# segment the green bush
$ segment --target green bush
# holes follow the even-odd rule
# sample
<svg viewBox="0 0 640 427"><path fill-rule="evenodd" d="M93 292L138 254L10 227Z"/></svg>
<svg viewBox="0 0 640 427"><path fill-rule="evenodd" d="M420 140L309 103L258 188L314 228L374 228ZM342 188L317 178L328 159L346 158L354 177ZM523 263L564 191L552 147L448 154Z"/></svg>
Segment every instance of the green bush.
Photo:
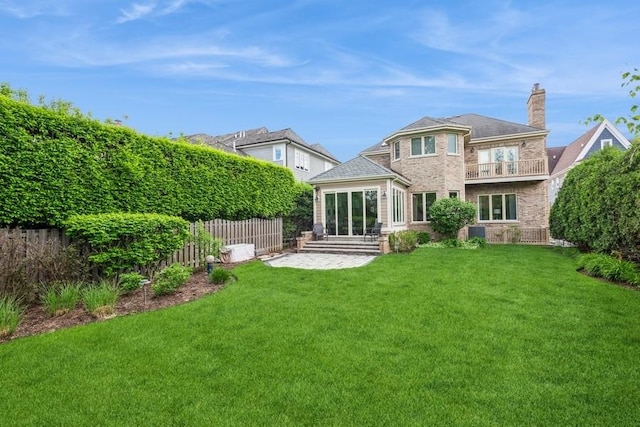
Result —
<svg viewBox="0 0 640 427"><path fill-rule="evenodd" d="M20 303L19 299L14 296L5 296L0 299L0 338L6 337L12 334L16 330L20 323L22 318L23 308Z"/></svg>
<svg viewBox="0 0 640 427"><path fill-rule="evenodd" d="M221 267L217 267L212 270L208 277L210 283L217 285L222 285L228 282L234 275L230 271L226 269Z"/></svg>
<svg viewBox="0 0 640 427"><path fill-rule="evenodd" d="M443 247L456 248L462 247L464 246L464 242L459 239L455 238L447 238L449 239L444 239L439 243L441 243Z"/></svg>
<svg viewBox="0 0 640 427"><path fill-rule="evenodd" d="M302 231L307 231L312 229L313 223L313 198L314 196L313 189L309 184L303 183L297 183L295 188L296 194L291 211L284 215L282 219L283 223L283 240L287 247L295 245L295 238L300 236Z"/></svg>
<svg viewBox="0 0 640 427"><path fill-rule="evenodd" d="M637 286L640 285L640 276L634 263L616 258L608 255L595 253L587 253L579 256L577 260L577 270L583 270L588 274L592 276L605 278L613 281L632 284Z"/></svg>
<svg viewBox="0 0 640 427"><path fill-rule="evenodd" d="M206 267L206 258L209 254L216 258L220 258L220 251L223 246L223 242L221 239L213 237L205 228L202 221L198 221L195 225L194 234L190 237L190 241L194 244L197 256L198 267Z"/></svg>
<svg viewBox="0 0 640 427"><path fill-rule="evenodd" d="M0 91L0 201L0 225L21 225L33 227L42 225L61 226L70 216L116 212L156 213L181 217L190 221L215 219L239 220L255 217L273 218L290 212L296 193L295 178L289 169L264 161L223 152L207 146L143 135L126 127L109 125L62 108L53 109L30 105Z"/></svg>
<svg viewBox="0 0 640 427"><path fill-rule="evenodd" d="M82 293L82 300L88 312L97 317L106 317L114 313L115 313L115 307L119 294L119 289L111 283L107 281L102 281L101 283L84 289Z"/></svg>
<svg viewBox="0 0 640 427"><path fill-rule="evenodd" d="M410 252L414 250L416 246L418 238L417 236L417 232L410 230L405 230L392 233L389 236L389 244L392 251L397 252Z"/></svg>
<svg viewBox="0 0 640 427"><path fill-rule="evenodd" d="M475 223L476 217L476 207L471 203L465 202L457 198L444 198L435 201L431 206L429 210L431 217L431 226L434 231L441 234L446 238L457 238L460 229L467 225Z"/></svg>
<svg viewBox="0 0 640 427"><path fill-rule="evenodd" d="M474 238L467 239L467 243L474 245L480 248L482 248L486 247L487 243L486 239L481 237L472 237Z"/></svg>
<svg viewBox="0 0 640 427"><path fill-rule="evenodd" d="M183 266L177 263L174 263L160 271L157 275L152 286L153 293L157 296L173 293L180 287L186 283L191 274L191 269Z"/></svg>
<svg viewBox="0 0 640 427"><path fill-rule="evenodd" d="M142 280L145 278L141 274L134 272L130 273L126 273L122 274L118 277L119 288L123 293L127 293L132 292L138 289L142 286Z"/></svg>
<svg viewBox="0 0 640 427"><path fill-rule="evenodd" d="M427 232L423 231L419 231L418 233L417 231L417 243L420 244L426 244L430 242L431 240L431 235Z"/></svg>
<svg viewBox="0 0 640 427"><path fill-rule="evenodd" d="M73 216L65 222L67 235L73 240L75 244L87 249L89 253L88 260L94 265L101 269L105 276L112 277L123 271L129 271L139 266L143 272L151 278L159 262L164 260L176 250L182 248L189 237L188 223L181 218L155 214L130 214L114 213L108 214Z"/></svg>
<svg viewBox="0 0 640 427"><path fill-rule="evenodd" d="M46 287L41 298L41 302L46 312L52 316L60 316L74 309L77 305L81 296L81 287L80 283L68 282L52 284Z"/></svg>
<svg viewBox="0 0 640 427"><path fill-rule="evenodd" d="M550 212L550 230L553 237L571 242L584 251L593 251L601 253L619 253L624 258L631 261L640 262L640 209L638 203L638 194L640 194L640 156L636 154L640 148L640 142L636 140L628 151L622 152L614 148L607 148L600 151L573 168L567 175Z"/></svg>

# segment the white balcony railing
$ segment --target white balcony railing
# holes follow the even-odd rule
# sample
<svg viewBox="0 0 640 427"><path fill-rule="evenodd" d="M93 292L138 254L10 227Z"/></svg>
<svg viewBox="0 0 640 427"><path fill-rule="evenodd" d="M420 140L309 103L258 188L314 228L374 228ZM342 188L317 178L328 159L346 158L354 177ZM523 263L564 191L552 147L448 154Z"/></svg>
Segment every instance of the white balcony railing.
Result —
<svg viewBox="0 0 640 427"><path fill-rule="evenodd" d="M548 175L547 158L536 159L513 161L498 162L492 163L471 164L471 163L465 165L465 176L466 180L479 180L495 178L508 178L544 176Z"/></svg>

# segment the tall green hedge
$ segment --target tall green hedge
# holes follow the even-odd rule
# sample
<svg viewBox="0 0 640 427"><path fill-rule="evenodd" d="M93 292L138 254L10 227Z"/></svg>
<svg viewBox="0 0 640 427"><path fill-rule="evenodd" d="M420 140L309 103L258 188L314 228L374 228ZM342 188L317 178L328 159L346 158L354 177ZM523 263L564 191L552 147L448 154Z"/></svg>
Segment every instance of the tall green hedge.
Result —
<svg viewBox="0 0 640 427"><path fill-rule="evenodd" d="M640 142L636 141L625 153L612 148L606 149L586 160L571 170L566 178L550 213L550 228L552 237L569 241L586 250L608 253L615 252L626 258L636 262L640 261Z"/></svg>
<svg viewBox="0 0 640 427"><path fill-rule="evenodd" d="M264 161L236 156L210 148L164 138L141 135L128 128L105 124L90 118L31 105L0 94L0 213L0 226L59 226L71 215L115 212L154 213L179 216L190 221L219 218L234 220L255 217L274 217L290 212L296 193L292 171Z"/></svg>

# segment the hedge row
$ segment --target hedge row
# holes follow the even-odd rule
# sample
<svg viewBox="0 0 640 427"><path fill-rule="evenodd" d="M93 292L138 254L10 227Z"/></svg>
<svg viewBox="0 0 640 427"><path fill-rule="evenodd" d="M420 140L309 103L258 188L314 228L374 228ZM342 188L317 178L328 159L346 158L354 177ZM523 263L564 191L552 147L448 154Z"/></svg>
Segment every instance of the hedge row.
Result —
<svg viewBox="0 0 640 427"><path fill-rule="evenodd" d="M635 141L629 150L622 152L613 148L607 149L593 156L571 170L567 176L551 210L550 219L550 230L554 238L570 241L584 250L591 250L604 253L616 252L625 258L636 262L640 261L640 142Z"/></svg>
<svg viewBox="0 0 640 427"><path fill-rule="evenodd" d="M235 220L257 217L275 217L289 212L296 194L294 176L288 169L260 160L240 157L210 148L164 138L141 135L125 127L109 125L87 117L62 113L15 100L0 94L0 211L0 226L59 226L72 215L118 212L152 213L179 216L190 221L207 220L217 218Z"/></svg>

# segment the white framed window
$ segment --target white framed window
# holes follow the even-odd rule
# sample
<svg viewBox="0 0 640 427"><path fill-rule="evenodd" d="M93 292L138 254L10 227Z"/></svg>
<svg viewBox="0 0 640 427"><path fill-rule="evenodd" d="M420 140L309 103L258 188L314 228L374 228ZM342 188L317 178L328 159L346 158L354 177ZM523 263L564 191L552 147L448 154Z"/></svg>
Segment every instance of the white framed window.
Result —
<svg viewBox="0 0 640 427"><path fill-rule="evenodd" d="M459 154L458 145L458 135L456 134L447 134L447 142L448 142L447 146L448 154Z"/></svg>
<svg viewBox="0 0 640 427"><path fill-rule="evenodd" d="M427 136L411 138L411 156L433 155L436 154L435 135L425 135Z"/></svg>
<svg viewBox="0 0 640 427"><path fill-rule="evenodd" d="M601 139L600 141L601 149L603 149L608 146L612 146L613 144L613 140L611 139Z"/></svg>
<svg viewBox="0 0 640 427"><path fill-rule="evenodd" d="M300 170L309 171L309 167L310 161L309 154L300 150L296 149L294 153L295 161L295 168Z"/></svg>
<svg viewBox="0 0 640 427"><path fill-rule="evenodd" d="M333 164L331 162L327 161L325 161L324 164L324 170L326 171L332 168L333 168Z"/></svg>
<svg viewBox="0 0 640 427"><path fill-rule="evenodd" d="M492 195L482 195L478 196L478 217L479 221L517 221L517 198L516 194L494 194Z"/></svg>
<svg viewBox="0 0 640 427"><path fill-rule="evenodd" d="M393 206L393 223L403 223L405 220L405 205L404 200L405 200L404 196L405 192L396 188L392 188Z"/></svg>
<svg viewBox="0 0 640 427"><path fill-rule="evenodd" d="M436 200L436 192L427 192L423 193L412 193L412 222L427 222L431 220L430 212L429 211L431 206Z"/></svg>
<svg viewBox="0 0 640 427"><path fill-rule="evenodd" d="M479 169L481 176L489 175L493 176L512 175L518 174L519 146L510 146L506 147L495 147L490 149L478 150L478 159Z"/></svg>
<svg viewBox="0 0 640 427"><path fill-rule="evenodd" d="M400 142L397 142L393 143L393 160L399 160L400 158Z"/></svg>
<svg viewBox="0 0 640 427"><path fill-rule="evenodd" d="M273 146L273 161L279 162L284 160L283 159L284 155L282 154L284 153L283 149L283 145L277 145Z"/></svg>

